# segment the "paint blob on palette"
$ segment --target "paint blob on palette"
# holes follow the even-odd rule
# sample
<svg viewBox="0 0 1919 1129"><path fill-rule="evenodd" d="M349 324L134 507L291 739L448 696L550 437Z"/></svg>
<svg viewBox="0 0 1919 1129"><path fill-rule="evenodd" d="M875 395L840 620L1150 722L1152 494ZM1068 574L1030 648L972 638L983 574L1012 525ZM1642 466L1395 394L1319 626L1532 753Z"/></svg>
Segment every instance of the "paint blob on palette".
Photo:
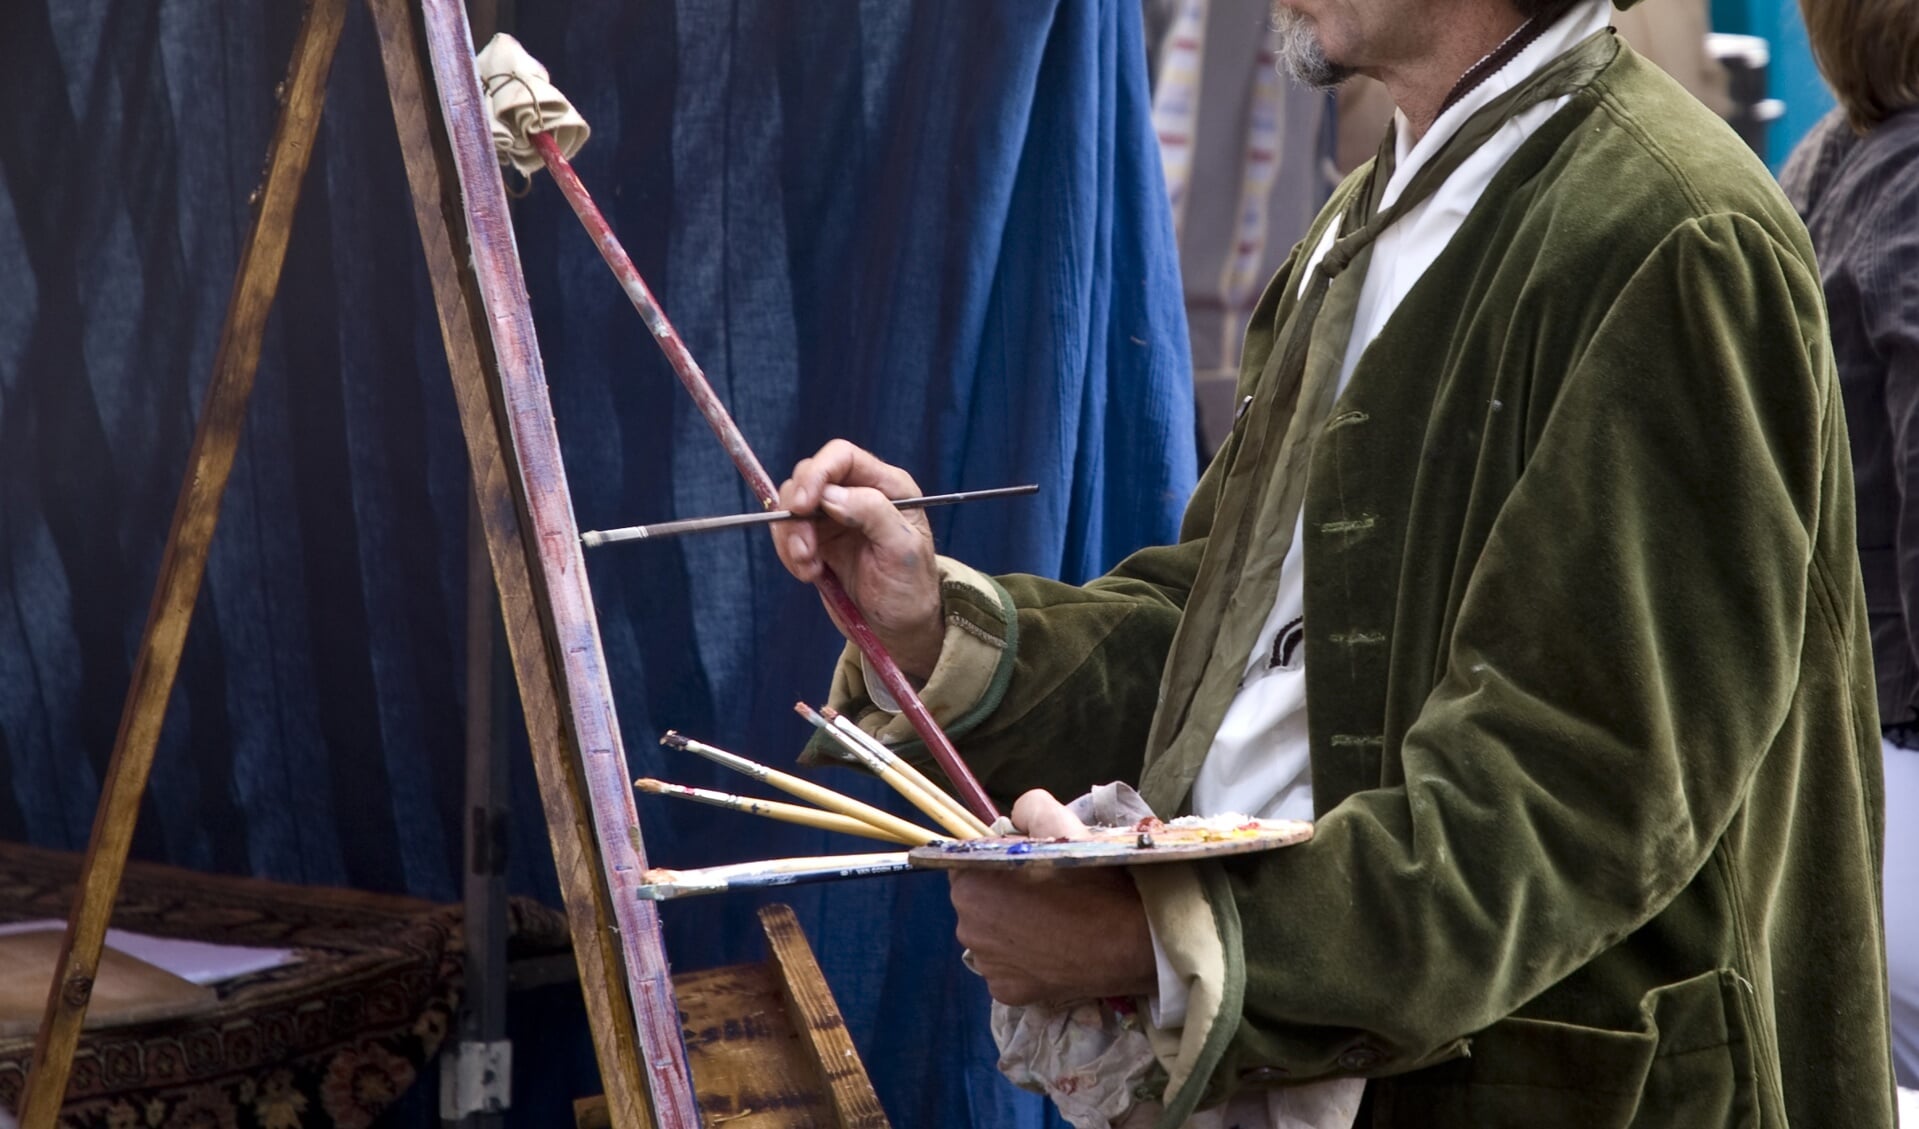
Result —
<svg viewBox="0 0 1919 1129"><path fill-rule="evenodd" d="M913 866L940 869L1005 869L1143 865L1254 853L1288 846L1311 839L1314 825L1306 821L1261 819L1237 815L1191 816L1163 822L1151 817L1129 825L1092 827L1084 837L1046 839L1012 836L945 842L915 849L908 853Z"/></svg>

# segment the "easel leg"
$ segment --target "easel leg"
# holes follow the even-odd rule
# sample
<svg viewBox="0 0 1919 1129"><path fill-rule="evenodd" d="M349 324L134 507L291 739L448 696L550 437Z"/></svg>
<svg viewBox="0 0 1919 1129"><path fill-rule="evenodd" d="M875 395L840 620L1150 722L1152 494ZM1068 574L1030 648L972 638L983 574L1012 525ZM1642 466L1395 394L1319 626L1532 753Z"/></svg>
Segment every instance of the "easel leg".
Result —
<svg viewBox="0 0 1919 1129"><path fill-rule="evenodd" d="M407 0L368 0L379 38L391 98L432 283L507 634L528 725L555 864L565 898L596 1053L616 1126L633 1127L656 1125L642 1069L643 1060L609 893L603 878L575 750L554 678L561 665L546 641L512 483L519 472L510 464L488 378L496 364L480 301L472 289L464 214L435 98L423 65L424 54Z"/></svg>
<svg viewBox="0 0 1919 1129"><path fill-rule="evenodd" d="M27 1080L20 1120L24 1129L53 1129L64 1098L72 1063L166 709L204 573L224 491L235 457L258 363L266 320L277 291L295 209L316 137L326 82L344 20L345 0L311 0L294 52L285 86L285 99L271 143L254 225L243 250L216 356L214 371L197 427L119 728Z"/></svg>

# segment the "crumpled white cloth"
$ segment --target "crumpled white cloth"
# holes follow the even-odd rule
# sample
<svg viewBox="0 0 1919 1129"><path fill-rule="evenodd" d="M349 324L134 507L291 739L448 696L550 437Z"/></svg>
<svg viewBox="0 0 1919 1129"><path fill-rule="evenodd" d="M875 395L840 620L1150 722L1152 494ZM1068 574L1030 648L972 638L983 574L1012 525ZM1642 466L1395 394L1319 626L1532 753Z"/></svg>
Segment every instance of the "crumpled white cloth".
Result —
<svg viewBox="0 0 1919 1129"><path fill-rule="evenodd" d="M1047 1095L1074 1129L1147 1129L1160 1113L1160 1103L1139 1097L1136 1091L1155 1066L1155 1055L1140 1016L1126 1003L1091 1001L1065 1007L992 1005L991 1027L1000 1052L998 1067L1012 1083ZM1185 1125L1189 1129L1351 1129L1365 1088L1363 1079L1337 1078L1240 1095L1221 1108L1197 1112ZM1126 826L1154 814L1134 789L1122 782L1102 785L1066 806L1088 826Z"/></svg>
<svg viewBox="0 0 1919 1129"><path fill-rule="evenodd" d="M1012 1007L994 1002L992 1009L992 1031L1000 1050L999 1069L1015 1085L1047 1095L1074 1129L1115 1129L1139 1103L1134 1091L1155 1065L1154 1052L1134 1013L1116 1009L1111 1001L1090 1001L1069 1007Z"/></svg>
<svg viewBox="0 0 1919 1129"><path fill-rule="evenodd" d="M497 33L477 55L475 62L492 114L491 135L502 164L510 164L528 178L545 166L529 138L530 133L545 132L551 134L562 154L570 160L590 137L590 126L560 91L549 81L549 72L511 35Z"/></svg>

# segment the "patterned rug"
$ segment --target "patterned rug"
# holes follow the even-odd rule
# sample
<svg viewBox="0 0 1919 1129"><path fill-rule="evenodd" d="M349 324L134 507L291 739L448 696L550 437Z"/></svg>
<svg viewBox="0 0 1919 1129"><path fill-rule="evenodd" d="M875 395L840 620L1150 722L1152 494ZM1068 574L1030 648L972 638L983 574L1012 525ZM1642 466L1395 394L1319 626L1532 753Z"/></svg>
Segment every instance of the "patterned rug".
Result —
<svg viewBox="0 0 1919 1129"><path fill-rule="evenodd" d="M446 1037L462 986L462 940L460 907L345 890L306 888L131 862L112 923L117 928L159 936L299 950L299 962L222 983L220 1008L209 1015L88 1032L80 1044L60 1125L68 1129L365 1129L408 1088ZM71 906L79 856L0 843L0 922L64 917ZM510 907L512 955L562 951L568 946L563 914L516 898ZM0 1041L0 1110L17 1108L31 1056L32 1038Z"/></svg>

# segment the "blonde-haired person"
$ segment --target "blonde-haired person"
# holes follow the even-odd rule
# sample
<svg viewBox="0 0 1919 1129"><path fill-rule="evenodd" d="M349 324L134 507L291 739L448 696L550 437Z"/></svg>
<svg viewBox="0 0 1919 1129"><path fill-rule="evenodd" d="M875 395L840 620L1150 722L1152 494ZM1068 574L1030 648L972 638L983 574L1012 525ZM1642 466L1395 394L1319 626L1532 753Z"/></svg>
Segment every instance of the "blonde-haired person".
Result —
<svg viewBox="0 0 1919 1129"><path fill-rule="evenodd" d="M1883 734L1887 813L1884 885L1895 1068L1902 1086L1919 1088L1919 521L1919 0L1802 0L1802 10L1816 57L1840 104L1796 148L1781 180L1807 224L1820 261L1855 468L1859 549L1868 603Z"/></svg>

